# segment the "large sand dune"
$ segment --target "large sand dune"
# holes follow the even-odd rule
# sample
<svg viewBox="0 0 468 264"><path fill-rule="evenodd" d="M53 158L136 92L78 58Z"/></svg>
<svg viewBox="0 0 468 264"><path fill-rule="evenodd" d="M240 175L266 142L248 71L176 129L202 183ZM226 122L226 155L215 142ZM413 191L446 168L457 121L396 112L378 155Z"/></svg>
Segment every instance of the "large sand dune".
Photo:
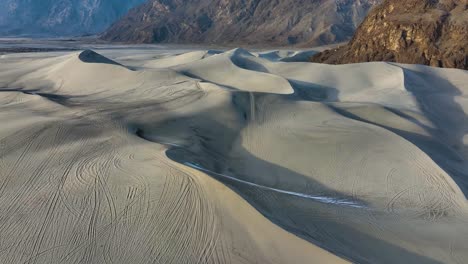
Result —
<svg viewBox="0 0 468 264"><path fill-rule="evenodd" d="M193 51L181 54L171 51L157 53L104 49L97 53L93 51L2 55L0 63L0 263L347 263L465 263L468 256L468 210L466 196L468 189L468 71L384 63L371 63L335 66L301 62L309 52L252 52L241 49L226 51Z"/></svg>

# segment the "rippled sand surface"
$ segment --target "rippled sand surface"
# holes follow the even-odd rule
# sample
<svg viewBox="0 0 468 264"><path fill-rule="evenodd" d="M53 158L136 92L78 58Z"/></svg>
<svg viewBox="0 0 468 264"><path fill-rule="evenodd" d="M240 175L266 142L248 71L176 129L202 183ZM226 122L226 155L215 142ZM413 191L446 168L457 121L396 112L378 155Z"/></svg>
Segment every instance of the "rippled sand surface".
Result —
<svg viewBox="0 0 468 264"><path fill-rule="evenodd" d="M468 258L468 209L465 197L468 189L468 71L386 63L370 63L334 66L303 62L311 53L306 51L190 50L138 50L127 47L66 52L8 54L0 56L0 263L346 263L465 263Z"/></svg>

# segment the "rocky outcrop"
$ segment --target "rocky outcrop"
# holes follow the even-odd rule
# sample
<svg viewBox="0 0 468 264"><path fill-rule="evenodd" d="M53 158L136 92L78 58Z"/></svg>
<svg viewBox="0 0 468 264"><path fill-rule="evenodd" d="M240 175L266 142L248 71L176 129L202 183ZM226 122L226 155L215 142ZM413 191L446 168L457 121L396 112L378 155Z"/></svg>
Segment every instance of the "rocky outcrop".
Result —
<svg viewBox="0 0 468 264"><path fill-rule="evenodd" d="M125 14L133 7L144 2L146 0L130 0L120 1L112 0L0 0L0 36L71 36L100 33Z"/></svg>
<svg viewBox="0 0 468 264"><path fill-rule="evenodd" d="M373 10L359 27L350 43L337 49L325 51L312 57L311 61L333 64L338 64L377 61L386 61L415 64L421 64L440 67L468 69L468 5L466 0L386 0L383 4Z"/></svg>
<svg viewBox="0 0 468 264"><path fill-rule="evenodd" d="M146 3L132 10L124 17L103 34L103 39L113 41L136 43L189 43L247 45L318 45L348 41L369 10L382 0L184 0L150 0Z"/></svg>

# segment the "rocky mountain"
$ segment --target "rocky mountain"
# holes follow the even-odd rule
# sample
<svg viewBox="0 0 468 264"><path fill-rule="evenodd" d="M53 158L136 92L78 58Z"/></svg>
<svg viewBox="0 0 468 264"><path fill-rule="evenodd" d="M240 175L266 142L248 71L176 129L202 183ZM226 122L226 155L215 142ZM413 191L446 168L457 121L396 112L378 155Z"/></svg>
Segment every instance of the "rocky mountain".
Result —
<svg viewBox="0 0 468 264"><path fill-rule="evenodd" d="M144 43L159 43L163 42L180 43L229 44L257 44L286 45L290 44L315 45L341 42L349 40L357 27L362 21L369 10L381 0L149 0L148 2L132 10L102 35L104 39L114 41Z"/></svg>
<svg viewBox="0 0 468 264"><path fill-rule="evenodd" d="M128 12L129 9L144 2L144 0L0 0L0 36L36 35L51 36L65 36L100 33L116 20Z"/></svg>
<svg viewBox="0 0 468 264"><path fill-rule="evenodd" d="M312 62L321 62L335 64L351 63L373 61L387 61L416 64L422 64L440 67L459 68L468 70L468 5L466 0L386 0L382 5L374 9L360 26L350 43L337 49L325 51L312 57Z"/></svg>

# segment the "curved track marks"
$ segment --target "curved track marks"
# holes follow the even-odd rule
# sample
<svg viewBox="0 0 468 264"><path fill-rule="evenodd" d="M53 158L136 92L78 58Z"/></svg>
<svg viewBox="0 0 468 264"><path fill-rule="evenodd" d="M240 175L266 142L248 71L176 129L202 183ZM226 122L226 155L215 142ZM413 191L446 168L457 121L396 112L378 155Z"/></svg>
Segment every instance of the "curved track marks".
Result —
<svg viewBox="0 0 468 264"><path fill-rule="evenodd" d="M458 134L462 126L452 123L440 130L448 133L445 138L434 129L445 122L441 107L432 107L423 96L418 103L410 89L423 93L428 83L402 82L403 66L376 63L350 66L328 66L304 63L279 62L240 49L218 54L201 52L160 60L133 62L148 67L131 70L104 58L100 63L82 60L74 53L59 57L21 60L21 70L13 58L0 65L0 70L6 69L2 82L17 89L0 92L0 262L5 263L273 263L342 263L344 258L361 263L456 263L468 256L466 224L468 212L460 179L453 178L444 169L458 162L452 169L463 171L465 158L461 153L442 167L440 161L427 154L425 143L460 144L447 138ZM451 79L455 85L466 76L453 71L430 75ZM19 93L22 89L38 94ZM412 117L401 113L415 113Z"/></svg>

